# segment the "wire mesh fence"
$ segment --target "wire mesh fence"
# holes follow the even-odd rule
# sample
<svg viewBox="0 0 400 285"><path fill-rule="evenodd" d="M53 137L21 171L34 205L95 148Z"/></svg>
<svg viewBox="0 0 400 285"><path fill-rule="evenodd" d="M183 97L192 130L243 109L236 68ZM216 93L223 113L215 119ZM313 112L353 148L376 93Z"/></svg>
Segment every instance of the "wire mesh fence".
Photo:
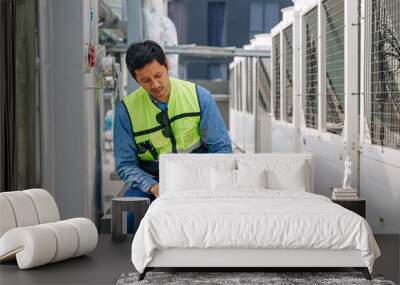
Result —
<svg viewBox="0 0 400 285"><path fill-rule="evenodd" d="M338 134L342 133L344 121L344 37L344 0L325 0L322 4L326 17L326 32L324 36L326 43L326 123L327 131Z"/></svg>
<svg viewBox="0 0 400 285"><path fill-rule="evenodd" d="M270 113L271 111L271 82L269 74L269 70L270 60L266 59L261 59L258 61L257 68L258 77L257 84L257 91L259 98L259 102L260 106L265 112Z"/></svg>
<svg viewBox="0 0 400 285"><path fill-rule="evenodd" d="M274 116L276 120L280 120L280 102L281 94L280 90L281 86L280 73L280 65L281 58L280 60L281 55L280 46L280 33L273 38L274 61L274 94L273 98L274 108Z"/></svg>
<svg viewBox="0 0 400 285"><path fill-rule="evenodd" d="M286 121L292 122L293 118L293 26L291 25L283 31L284 40L285 66L284 70L285 74L285 104L284 108L285 116Z"/></svg>
<svg viewBox="0 0 400 285"><path fill-rule="evenodd" d="M367 47L366 53L365 94L366 101L365 110L368 124L365 130L366 137L371 139L371 143L396 148L400 148L400 1L396 0L367 0L366 4L367 9L365 18L366 22L366 28L365 43Z"/></svg>
<svg viewBox="0 0 400 285"><path fill-rule="evenodd" d="M317 27L318 19L318 12L316 7L311 10L308 13L304 15L305 35L305 73L306 77L305 80L306 86L305 93L303 97L305 101L305 117L306 127L314 128L317 129L318 127L318 25Z"/></svg>

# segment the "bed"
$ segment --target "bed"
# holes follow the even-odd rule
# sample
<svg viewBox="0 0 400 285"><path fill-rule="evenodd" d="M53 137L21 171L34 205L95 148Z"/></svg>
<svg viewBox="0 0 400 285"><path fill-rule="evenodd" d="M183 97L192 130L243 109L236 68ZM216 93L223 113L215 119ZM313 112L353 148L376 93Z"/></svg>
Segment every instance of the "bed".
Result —
<svg viewBox="0 0 400 285"><path fill-rule="evenodd" d="M238 269L260 267L350 267L361 270L366 278L370 280L374 261L381 254L367 222L360 216L332 202L329 198L313 193L314 163L312 153L300 154L169 154L160 156L160 197L153 202L139 226L132 244L132 261L135 267L140 273L139 280L145 277L146 272L154 268L189 267L234 267Z"/></svg>

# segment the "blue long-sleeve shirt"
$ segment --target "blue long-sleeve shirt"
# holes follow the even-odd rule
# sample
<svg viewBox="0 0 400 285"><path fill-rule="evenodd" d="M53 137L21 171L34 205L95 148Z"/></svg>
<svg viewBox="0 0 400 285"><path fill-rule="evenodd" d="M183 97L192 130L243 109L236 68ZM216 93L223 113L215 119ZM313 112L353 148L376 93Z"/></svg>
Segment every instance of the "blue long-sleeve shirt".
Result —
<svg viewBox="0 0 400 285"><path fill-rule="evenodd" d="M129 114L121 101L116 107L114 129L114 152L117 171L122 180L132 188L147 192L154 184L158 183L152 176L140 168L137 156L137 148L132 135L132 129ZM209 91L200 86L197 86L201 115L200 128L201 141L207 145L209 153L232 153L232 148L230 139L224 122L216 104ZM159 102L155 102L161 110L165 110L169 107L167 103Z"/></svg>

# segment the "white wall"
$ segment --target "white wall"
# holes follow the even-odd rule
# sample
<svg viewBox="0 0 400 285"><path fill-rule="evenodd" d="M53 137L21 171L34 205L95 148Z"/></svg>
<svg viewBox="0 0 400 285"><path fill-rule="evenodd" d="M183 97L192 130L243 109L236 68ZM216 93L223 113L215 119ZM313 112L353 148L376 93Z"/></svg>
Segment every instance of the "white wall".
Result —
<svg viewBox="0 0 400 285"><path fill-rule="evenodd" d="M367 199L367 219L374 231L378 233L393 234L400 234L400 151L375 145L363 144L360 157L361 177L361 197Z"/></svg>
<svg viewBox="0 0 400 285"><path fill-rule="evenodd" d="M101 210L101 197L100 157L98 108L95 88L97 81L93 70L89 73L84 73L85 47L89 41L89 32L97 32L97 22L90 28L89 17L91 4L94 10L94 22L97 21L97 0L79 0L67 1L61 0L39 0L40 73L41 79L40 85L41 109L41 181L42 186L53 194L63 219L81 216L96 220ZM97 33L92 36L92 42L97 43Z"/></svg>
<svg viewBox="0 0 400 285"><path fill-rule="evenodd" d="M271 144L271 152L295 152L297 148L295 138L295 130L293 125L285 122L273 120L271 124L271 135L270 133L272 143Z"/></svg>

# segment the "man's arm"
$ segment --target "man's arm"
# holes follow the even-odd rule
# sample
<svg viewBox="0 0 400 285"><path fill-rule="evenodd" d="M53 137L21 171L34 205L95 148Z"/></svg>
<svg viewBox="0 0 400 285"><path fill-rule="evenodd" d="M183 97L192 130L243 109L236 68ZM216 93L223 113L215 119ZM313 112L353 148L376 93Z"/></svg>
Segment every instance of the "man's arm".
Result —
<svg viewBox="0 0 400 285"><path fill-rule="evenodd" d="M197 86L197 90L199 98L201 113L200 132L202 141L207 144L209 153L232 153L232 149L231 142L227 129L224 122L219 110L216 104L209 91L204 88L200 86Z"/></svg>
<svg viewBox="0 0 400 285"><path fill-rule="evenodd" d="M141 169L138 164L138 160L136 155L137 149L134 140L133 141L132 129L128 112L121 101L117 106L115 114L114 131L114 152L117 171L122 180L130 186L138 189L144 192L149 192L155 194L156 189L158 192L158 182L149 174Z"/></svg>

